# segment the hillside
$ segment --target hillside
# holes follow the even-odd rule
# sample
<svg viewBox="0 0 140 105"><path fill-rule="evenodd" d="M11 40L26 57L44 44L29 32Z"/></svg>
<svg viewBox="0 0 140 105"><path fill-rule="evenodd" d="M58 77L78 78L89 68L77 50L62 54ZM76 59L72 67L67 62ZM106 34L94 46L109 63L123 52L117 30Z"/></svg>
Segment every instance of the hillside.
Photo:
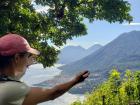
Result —
<svg viewBox="0 0 140 105"><path fill-rule="evenodd" d="M109 76L109 77L106 82L103 83L88 94L85 95L85 100L83 101L76 100L73 104L70 105L140 105L140 84L139 86L140 82L139 74L140 76L140 71L134 72L130 72L132 71L127 70L124 77L121 78L121 73L115 70L113 70Z"/></svg>
<svg viewBox="0 0 140 105"><path fill-rule="evenodd" d="M122 34L114 40L103 47L95 52L94 52L88 56L82 59L67 65L61 67L58 69L62 69L64 74L71 74L81 71L79 70L87 69L91 71L91 72L96 71L102 71L109 70L114 67L122 70L123 69L127 68L130 69L139 69L140 67L140 31L131 31L133 32L124 33Z"/></svg>
<svg viewBox="0 0 140 105"><path fill-rule="evenodd" d="M62 49L58 57L59 59L57 63L62 64L68 64L76 61L84 57L89 55L90 54L94 52L103 46L100 46L102 45L96 44L91 47L87 49L85 49L80 46L68 46Z"/></svg>

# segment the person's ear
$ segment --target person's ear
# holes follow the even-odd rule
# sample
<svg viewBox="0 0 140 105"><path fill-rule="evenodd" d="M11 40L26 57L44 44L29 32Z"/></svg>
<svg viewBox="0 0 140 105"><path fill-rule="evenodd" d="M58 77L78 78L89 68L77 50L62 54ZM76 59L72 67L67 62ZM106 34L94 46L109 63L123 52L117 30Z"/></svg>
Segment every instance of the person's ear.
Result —
<svg viewBox="0 0 140 105"><path fill-rule="evenodd" d="M14 59L15 63L17 64L19 62L20 56L19 54L15 54Z"/></svg>

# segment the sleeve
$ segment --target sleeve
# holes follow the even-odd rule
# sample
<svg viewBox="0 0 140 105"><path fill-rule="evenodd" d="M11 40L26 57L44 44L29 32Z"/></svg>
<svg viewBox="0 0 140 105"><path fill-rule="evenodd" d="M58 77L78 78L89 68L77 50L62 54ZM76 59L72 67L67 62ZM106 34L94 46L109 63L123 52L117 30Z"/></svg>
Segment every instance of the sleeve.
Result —
<svg viewBox="0 0 140 105"><path fill-rule="evenodd" d="M30 91L30 87L25 84L26 83L14 82L6 82L4 85L3 94L4 98L3 96L3 100L5 104L3 105L22 105L23 102L26 96L29 92Z"/></svg>

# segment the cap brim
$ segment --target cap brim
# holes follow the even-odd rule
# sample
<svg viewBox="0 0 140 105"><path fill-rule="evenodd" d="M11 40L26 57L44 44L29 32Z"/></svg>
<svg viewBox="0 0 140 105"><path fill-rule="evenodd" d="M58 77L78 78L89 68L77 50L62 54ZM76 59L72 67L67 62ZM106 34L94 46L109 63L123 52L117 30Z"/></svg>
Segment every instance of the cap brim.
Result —
<svg viewBox="0 0 140 105"><path fill-rule="evenodd" d="M36 55L40 55L40 51L37 50L33 48L30 48L28 51L28 52L33 54Z"/></svg>

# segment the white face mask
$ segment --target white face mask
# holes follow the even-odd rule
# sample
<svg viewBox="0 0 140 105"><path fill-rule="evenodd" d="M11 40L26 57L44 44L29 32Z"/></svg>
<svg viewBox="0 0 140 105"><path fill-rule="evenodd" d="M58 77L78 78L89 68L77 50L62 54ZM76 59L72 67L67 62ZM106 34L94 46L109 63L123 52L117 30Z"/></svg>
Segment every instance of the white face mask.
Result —
<svg viewBox="0 0 140 105"><path fill-rule="evenodd" d="M25 74L26 70L23 70L23 72L18 72L16 76L13 78L16 80L20 80L24 74Z"/></svg>
<svg viewBox="0 0 140 105"><path fill-rule="evenodd" d="M15 78L16 80L20 80L25 73L26 72L23 72L21 73L17 76Z"/></svg>

